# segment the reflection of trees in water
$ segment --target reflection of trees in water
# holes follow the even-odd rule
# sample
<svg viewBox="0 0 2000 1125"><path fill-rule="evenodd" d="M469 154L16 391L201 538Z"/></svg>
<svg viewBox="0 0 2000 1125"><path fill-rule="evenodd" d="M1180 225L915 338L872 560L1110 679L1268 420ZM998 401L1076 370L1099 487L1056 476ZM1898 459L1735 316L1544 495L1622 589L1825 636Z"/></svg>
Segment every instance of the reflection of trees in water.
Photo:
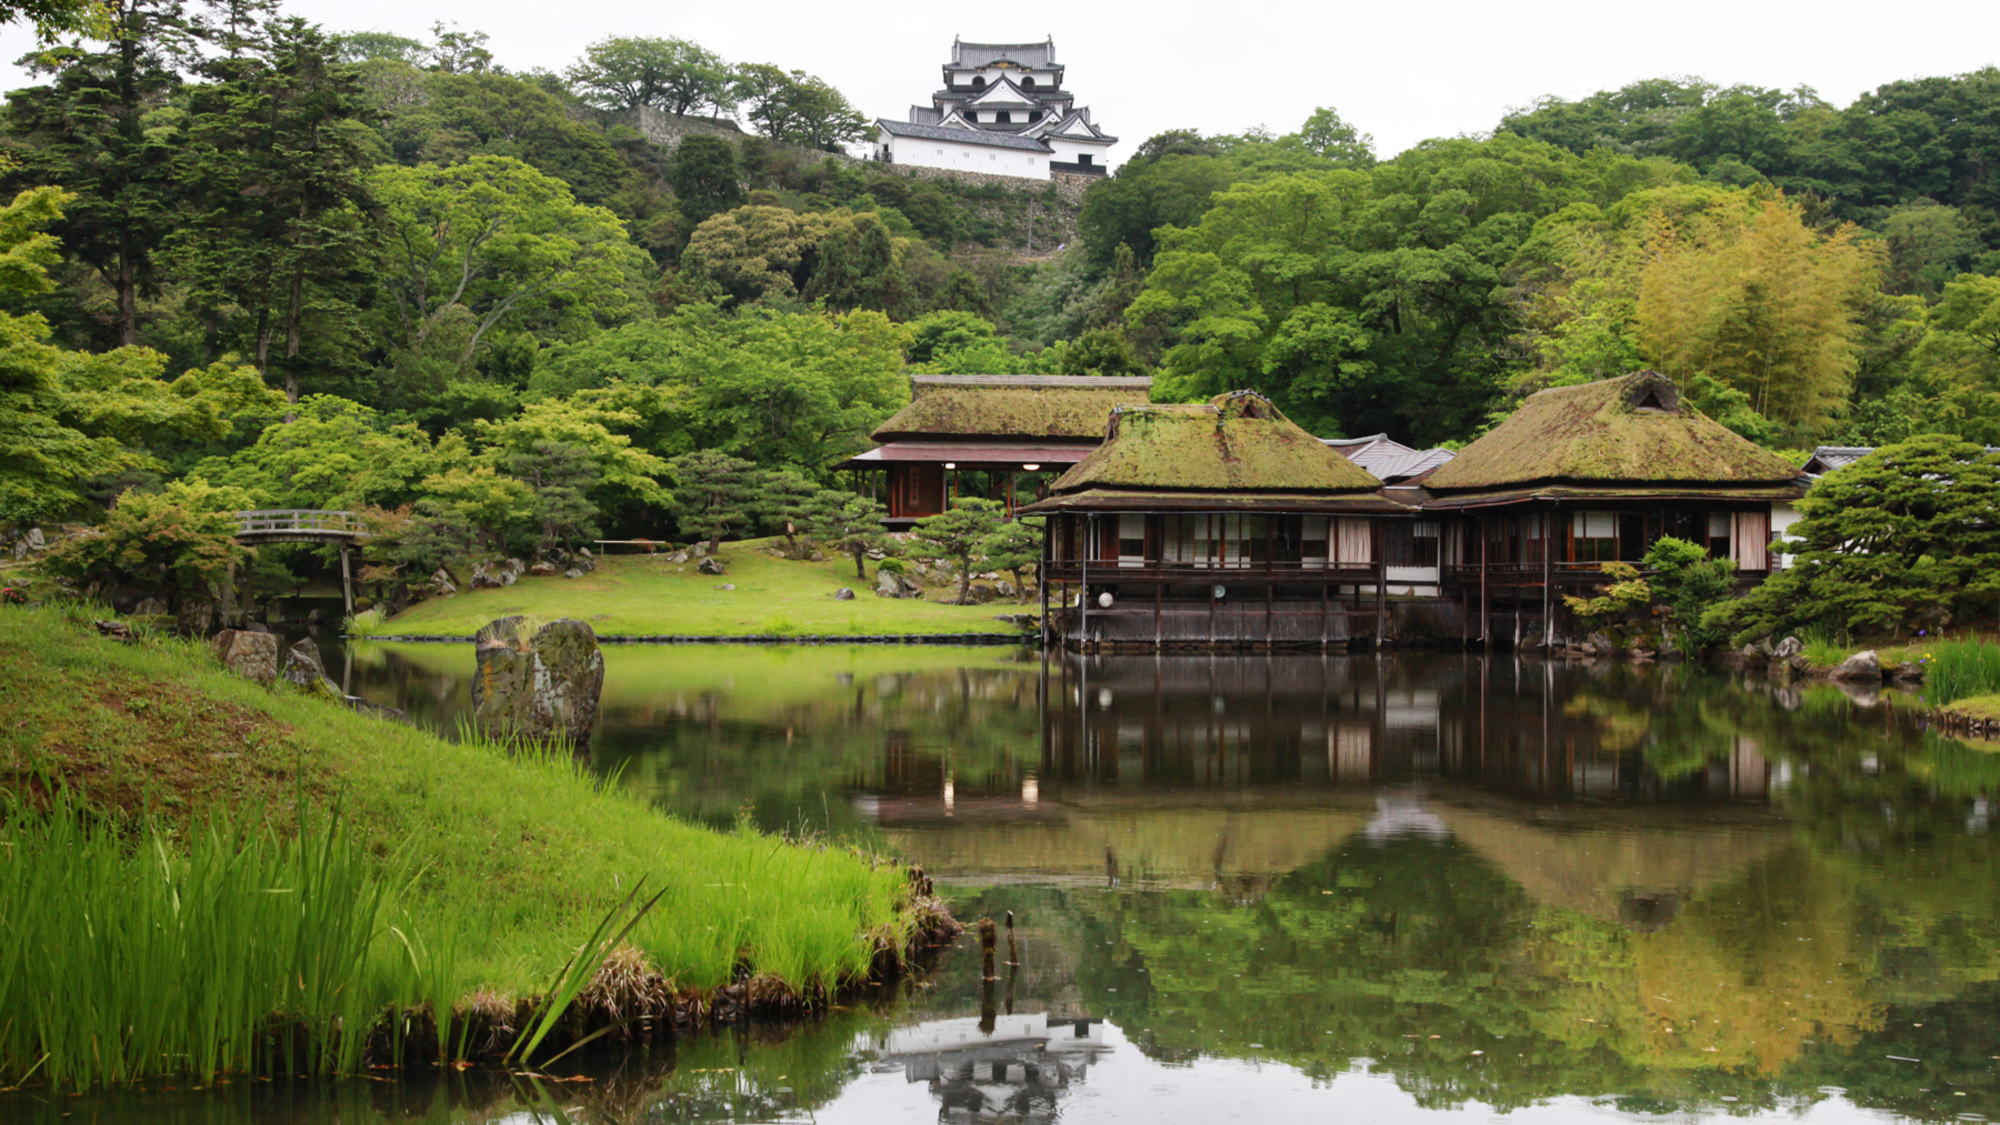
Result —
<svg viewBox="0 0 2000 1125"><path fill-rule="evenodd" d="M896 842L946 871L1096 883L1107 890L996 886L968 909L1020 909L1034 953L1020 981L1025 1009L1106 1015L1161 1061L1211 1054L1276 1058L1323 1076L1370 1057L1426 1104L1520 1105L1562 1094L1615 1095L1631 1110L1770 1106L1842 1085L1860 1102L1924 1118L1989 1107L1948 1093L1994 1094L1989 1048L2000 1036L2000 859L1986 823L2000 759L1915 730L1889 706L1866 709L1830 687L1774 690L1691 669L1406 655L1381 658L1111 658L1061 663L1045 688L1033 666L821 672L808 663L768 691L671 681L607 709L626 729L605 735L596 752L671 808L725 823L747 804L766 827L820 824L856 834L878 819ZM979 1005L948 973L917 1002L921 1013L957 1017ZM1151 876L1176 889L1134 893L1131 882Z"/></svg>
<svg viewBox="0 0 2000 1125"><path fill-rule="evenodd" d="M1630 1096L1632 1109L1688 1110L1729 1095L1738 1109L1820 1097L1818 1086L1893 1087L1900 1100L1860 1101L1948 1115L1968 1107L1963 1099L1919 1098L1907 1072L1880 1065L1901 1039L1897 958L1913 938L1876 892L1798 845L1783 848L1683 903L1668 923L1649 929L1539 901L1480 852L1449 838L1403 836L1376 843L1358 837L1276 881L1247 907L1207 892L1067 893L1061 909L1087 918L1084 956L1100 964L1078 966L1086 1000L1151 1055L1170 1060L1201 1054L1278 1059L1320 1078L1346 1071L1355 1058L1371 1059L1423 1105L1448 1106L1475 1099L1507 1109L1562 1095ZM1990 940L1950 965L1951 945L1929 946L1957 998L1983 995ZM2000 1010L1959 1001L1944 1002L1968 1043L1991 1045L2000 1034ZM1991 1074L1965 1048L1952 1078L1998 1094ZM1992 917L1990 884L1972 912Z"/></svg>

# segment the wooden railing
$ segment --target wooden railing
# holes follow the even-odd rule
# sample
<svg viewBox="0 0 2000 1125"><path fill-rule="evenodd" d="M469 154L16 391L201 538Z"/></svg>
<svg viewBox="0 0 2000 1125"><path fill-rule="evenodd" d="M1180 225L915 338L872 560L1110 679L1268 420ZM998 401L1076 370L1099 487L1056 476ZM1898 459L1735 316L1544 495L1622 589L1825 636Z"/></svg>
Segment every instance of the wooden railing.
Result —
<svg viewBox="0 0 2000 1125"><path fill-rule="evenodd" d="M1135 564L1109 560L1091 560L1087 564L1076 560L1056 560L1047 565L1047 577L1053 581L1076 582L1088 577L1092 582L1145 581L1180 582L1222 582L1248 580L1273 581L1372 581L1377 573L1376 564L1320 561L1249 561L1239 564L1201 564L1185 561L1146 560Z"/></svg>
<svg viewBox="0 0 2000 1125"><path fill-rule="evenodd" d="M290 537L306 539L359 539L368 536L367 524L353 512L335 510L271 509L238 512L238 538L275 540Z"/></svg>

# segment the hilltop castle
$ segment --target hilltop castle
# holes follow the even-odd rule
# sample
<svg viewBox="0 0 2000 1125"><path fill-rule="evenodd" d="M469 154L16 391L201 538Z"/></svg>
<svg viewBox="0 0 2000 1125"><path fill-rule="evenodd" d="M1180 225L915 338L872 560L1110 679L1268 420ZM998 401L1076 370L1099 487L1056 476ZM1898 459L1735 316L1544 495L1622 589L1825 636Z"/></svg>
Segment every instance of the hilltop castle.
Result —
<svg viewBox="0 0 2000 1125"><path fill-rule="evenodd" d="M954 40L951 59L942 67L944 87L933 94L931 107L912 105L908 121L877 119L876 159L899 164L1043 179L1057 173L1106 174L1106 152L1117 140L1092 124L1089 109L1075 107L1073 95L1063 86L1064 67L1056 61L1052 39L1026 44L977 44Z"/></svg>

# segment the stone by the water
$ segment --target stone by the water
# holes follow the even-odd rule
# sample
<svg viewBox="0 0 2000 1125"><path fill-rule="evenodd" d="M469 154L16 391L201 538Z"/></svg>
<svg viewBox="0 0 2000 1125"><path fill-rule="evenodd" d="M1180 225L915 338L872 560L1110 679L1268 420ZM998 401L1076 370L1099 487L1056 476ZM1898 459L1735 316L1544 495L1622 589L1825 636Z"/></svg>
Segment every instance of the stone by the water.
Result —
<svg viewBox="0 0 2000 1125"><path fill-rule="evenodd" d="M1832 671L1831 675L1833 679L1846 682L1882 682L1882 668L1879 656L1874 650L1864 650L1850 656Z"/></svg>
<svg viewBox="0 0 2000 1125"><path fill-rule="evenodd" d="M232 672L259 683L268 685L275 682L279 673L279 646L277 636L268 632L245 629L225 629L216 635L213 644L219 659Z"/></svg>
<svg viewBox="0 0 2000 1125"><path fill-rule="evenodd" d="M587 743L595 720L603 680L603 657L591 626L568 618L552 622L528 637L524 618L516 616L492 621L475 635L476 672L472 687L475 723L489 736L539 738L561 735L580 745Z"/></svg>
<svg viewBox="0 0 2000 1125"><path fill-rule="evenodd" d="M344 694L326 673L322 656L315 641L308 637L297 642L288 649L279 675L281 679L310 694L338 700L344 699Z"/></svg>

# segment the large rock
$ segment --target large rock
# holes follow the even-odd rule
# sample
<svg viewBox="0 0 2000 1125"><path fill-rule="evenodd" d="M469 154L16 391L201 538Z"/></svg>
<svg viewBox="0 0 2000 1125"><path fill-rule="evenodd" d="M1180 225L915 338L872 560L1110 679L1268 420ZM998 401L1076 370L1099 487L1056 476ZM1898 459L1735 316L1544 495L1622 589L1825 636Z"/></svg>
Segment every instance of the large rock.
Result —
<svg viewBox="0 0 2000 1125"><path fill-rule="evenodd" d="M726 571L726 565L722 559L712 556L703 558L697 566L697 571L703 575L718 576L723 575Z"/></svg>
<svg viewBox="0 0 2000 1125"><path fill-rule="evenodd" d="M878 596L889 598L906 598L920 596L920 588L898 573L888 570L878 570L875 585L875 591Z"/></svg>
<svg viewBox="0 0 2000 1125"><path fill-rule="evenodd" d="M1803 654L1804 648L1803 642L1795 636L1787 636L1778 642L1772 651L1773 659L1777 661L1788 661Z"/></svg>
<svg viewBox="0 0 2000 1125"><path fill-rule="evenodd" d="M836 591L833 596L834 600L847 601L855 600L855 593L851 588L843 587Z"/></svg>
<svg viewBox="0 0 2000 1125"><path fill-rule="evenodd" d="M1882 666L1877 652L1873 650L1864 650L1848 657L1831 672L1831 677L1837 681L1850 682L1871 682L1879 684L1882 680Z"/></svg>
<svg viewBox="0 0 2000 1125"><path fill-rule="evenodd" d="M475 722L488 737L541 739L559 735L581 746L588 742L595 718L603 680L603 658L593 631L586 623L565 619L554 621L528 637L522 617L506 617L487 624L475 637L477 669L472 688Z"/></svg>
<svg viewBox="0 0 2000 1125"><path fill-rule="evenodd" d="M344 694L326 673L322 656L315 642L308 636L297 642L287 650L279 676L284 681L310 694L336 700L344 700Z"/></svg>
<svg viewBox="0 0 2000 1125"><path fill-rule="evenodd" d="M503 588L513 585L526 571L526 564L516 557L499 560L491 560L477 564L473 570L470 581L473 589Z"/></svg>
<svg viewBox="0 0 2000 1125"><path fill-rule="evenodd" d="M451 574L445 569L441 567L430 576L429 583L433 595L440 597L452 596L458 592L458 588Z"/></svg>
<svg viewBox="0 0 2000 1125"><path fill-rule="evenodd" d="M562 568L555 563L544 560L530 564L527 573L532 576L543 577L555 576L562 573Z"/></svg>
<svg viewBox="0 0 2000 1125"><path fill-rule="evenodd" d="M216 617L216 604L212 601L200 598L190 598L183 601L177 612L178 627L187 635L198 638L208 635L214 626Z"/></svg>
<svg viewBox="0 0 2000 1125"><path fill-rule="evenodd" d="M279 671L279 646L277 636L271 633L244 629L225 629L217 634L213 641L214 648L225 667L241 676L266 685L272 684L277 679Z"/></svg>

